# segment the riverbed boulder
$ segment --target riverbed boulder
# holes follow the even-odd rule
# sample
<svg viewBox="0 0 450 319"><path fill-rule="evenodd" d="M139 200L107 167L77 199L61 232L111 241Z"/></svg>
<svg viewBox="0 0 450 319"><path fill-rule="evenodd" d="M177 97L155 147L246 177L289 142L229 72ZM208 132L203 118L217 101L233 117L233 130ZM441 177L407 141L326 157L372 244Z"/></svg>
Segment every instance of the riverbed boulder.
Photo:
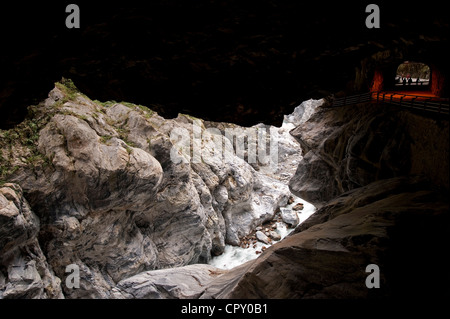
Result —
<svg viewBox="0 0 450 319"><path fill-rule="evenodd" d="M271 243L271 241L269 237L264 233L261 231L257 231L256 234L255 233L257 239L261 242L267 244Z"/></svg>
<svg viewBox="0 0 450 319"><path fill-rule="evenodd" d="M281 240L281 235L277 232L272 230L270 231L269 232L269 236L272 240L277 241Z"/></svg>
<svg viewBox="0 0 450 319"><path fill-rule="evenodd" d="M192 299L199 298L205 287L217 277L226 272L226 271L204 264L195 264L181 267L143 272L118 282L116 286L112 289L112 299Z"/></svg>

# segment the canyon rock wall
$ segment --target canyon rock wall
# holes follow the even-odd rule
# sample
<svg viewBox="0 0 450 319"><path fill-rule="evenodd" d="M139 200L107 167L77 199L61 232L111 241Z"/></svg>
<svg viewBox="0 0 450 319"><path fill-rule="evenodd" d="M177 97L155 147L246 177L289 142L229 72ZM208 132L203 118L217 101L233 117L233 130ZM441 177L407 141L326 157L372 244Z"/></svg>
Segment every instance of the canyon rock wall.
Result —
<svg viewBox="0 0 450 319"><path fill-rule="evenodd" d="M360 104L337 108L321 108L305 123L301 124L290 132L301 145L304 154L303 159L289 185L292 192L298 196L318 206L322 205L337 196L347 191L364 186L381 179L411 175L421 175L437 187L449 190L449 157L448 153L449 135L449 125L447 120L415 114L406 110L387 105Z"/></svg>
<svg viewBox="0 0 450 319"><path fill-rule="evenodd" d="M247 162L235 155L227 139L219 134L203 134L201 139L195 139L195 130L206 131L202 121L185 115L179 115L176 119L166 120L145 107L130 104L94 102L76 90L67 80L64 84L58 83L45 102L30 108L30 118L14 129L2 132L2 179L21 187L29 203L26 228L29 236L19 235L16 229L2 226L0 235L6 247L16 248L33 244L37 257L26 257L35 263L48 263L49 272L44 266L29 276L42 287L41 281L55 282L66 277L65 267L75 263L80 269L80 289L70 289L61 284L65 296L71 298L109 298L113 287L120 281L145 271L208 262L211 257L222 253L226 243L238 245L241 238L266 221L272 219L278 207L286 204L290 193L287 185L256 172ZM2 256L2 280L0 289L5 297L19 295L8 290L16 277L10 268L25 262L14 261L24 254L16 253L17 257ZM31 286L23 291L24 296L44 296L42 291L30 292ZM224 145L224 153L214 157L207 152ZM8 217L11 203L3 199L2 209ZM193 149L202 151L199 161L193 161ZM62 297L62 292L55 293L47 297ZM57 276L53 281L52 270Z"/></svg>
<svg viewBox="0 0 450 319"><path fill-rule="evenodd" d="M11 299L21 298L34 299L60 298L63 296L61 288L61 280L54 273L42 251L38 241L38 235L40 227L39 219L32 211L23 194L22 190L19 185L6 183L0 189L0 299L6 298Z"/></svg>
<svg viewBox="0 0 450 319"><path fill-rule="evenodd" d="M445 264L446 236L450 230L449 201L446 195L448 188L448 122L387 106L369 104L332 109L318 107L308 121L299 124L291 133L302 146L304 157L290 183L291 189L303 198L322 207L281 242L268 248L259 258L225 272L209 281L201 292L195 291L202 298L286 298L327 299L382 298L432 300L448 298L450 277L438 267ZM369 289L366 283L372 270L368 270L369 264L378 266L380 288ZM204 270L205 277L209 270Z"/></svg>
<svg viewBox="0 0 450 319"><path fill-rule="evenodd" d="M290 132L301 145L304 156L289 184L293 193L321 208L280 243L270 247L257 259L231 270L208 285L201 298L377 298L408 298L425 300L448 298L450 277L436 268L445 262L442 253L446 248L446 234L450 231L448 194L449 184L449 125L447 120L417 114L390 106L371 104L363 104L331 109L320 106L307 122L303 122ZM365 267L373 264L380 268L380 289L370 289L365 285L369 273Z"/></svg>
<svg viewBox="0 0 450 319"><path fill-rule="evenodd" d="M284 121L282 128L277 128L280 166L269 174L269 167L258 162L251 165L237 155L232 139L224 135L226 127L244 129L232 124L207 122L185 115L169 120L142 106L126 103L93 101L76 90L70 81L57 84L47 100L29 109L29 118L14 129L1 132L0 244L0 298L340 298L448 298L449 276L439 268L445 264L446 238L449 231L448 170L448 122L387 106L368 104L329 109L318 100L306 103ZM221 270L205 264L211 257L222 253L226 243L237 245L242 237L273 217L278 208L286 204L290 193L284 181L289 178L292 192L321 208L281 242L265 250L260 257L230 270ZM80 267L80 289L69 289L64 283L67 266L72 264ZM367 265L376 264L380 270L380 289L367 289ZM216 148L224 152L218 157L212 155ZM267 129L263 124L253 129Z"/></svg>
<svg viewBox="0 0 450 319"><path fill-rule="evenodd" d="M229 270L214 269L207 265L188 266L139 274L119 282L113 290L114 298L148 298L253 299L370 299L417 300L424 303L430 300L446 300L450 295L448 274L441 267L445 262L447 235L450 230L449 201L442 193L431 190L428 182L418 177L395 177L374 182L341 195L330 201L281 242L270 247L258 258ZM370 277L374 272L374 266L379 276L377 280ZM376 282L378 289L370 285Z"/></svg>

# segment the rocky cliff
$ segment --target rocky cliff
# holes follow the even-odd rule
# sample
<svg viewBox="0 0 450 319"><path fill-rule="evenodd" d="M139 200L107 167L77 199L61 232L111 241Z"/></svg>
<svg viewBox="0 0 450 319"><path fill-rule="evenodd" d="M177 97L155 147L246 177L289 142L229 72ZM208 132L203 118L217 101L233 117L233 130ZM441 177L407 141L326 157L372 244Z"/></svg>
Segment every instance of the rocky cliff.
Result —
<svg viewBox="0 0 450 319"><path fill-rule="evenodd" d="M450 230L448 189L449 185L449 120L420 115L389 106L373 104L361 104L339 108L318 107L308 121L299 124L291 132L301 145L304 156L289 184L292 192L321 208L282 242L269 248L260 258L235 269L212 282L204 292L202 298L359 298L434 299L448 298L450 278L445 272L437 271L437 267L445 263L442 252L446 250L447 235ZM376 264L380 270L380 289L368 289L365 283L368 275L366 266Z"/></svg>
<svg viewBox="0 0 450 319"><path fill-rule="evenodd" d="M7 182L2 189L2 229L1 289L4 297L17 297L20 293L25 296L61 297L61 288L65 296L72 298L109 298L113 287L120 281L144 271L207 262L211 257L222 253L225 243L236 245L257 226L273 218L278 207L286 203L290 193L286 185L259 173L243 159L235 155L229 140L221 135L211 136L204 133L201 140L194 138L195 130L206 131L202 121L185 115L179 115L176 119L166 120L145 107L126 103L106 103L94 102L76 90L70 81L57 84L44 102L30 109L30 117L14 129L1 132L2 183ZM67 276L64 269L73 263L80 268L80 289L68 289L57 284L59 279ZM192 161L192 149L204 149L203 144L210 148L226 145L220 157L200 156L200 161ZM19 290L15 277L31 280L37 283ZM181 132L191 145L185 149L178 139L184 136L174 132ZM56 291L52 294L44 292L49 284ZM27 263L41 267L36 271L26 267ZM23 252L34 248L35 254Z"/></svg>
<svg viewBox="0 0 450 319"><path fill-rule="evenodd" d="M38 240L39 227L40 227L39 219L31 210L28 203L23 196L23 192L19 186L14 184L4 184L0 189L0 261L1 265L0 280L0 298L59 298L63 297L61 286L61 280L56 276L43 253Z"/></svg>
<svg viewBox="0 0 450 319"><path fill-rule="evenodd" d="M445 271L439 271L439 266L445 264L446 238L449 231L448 168L448 122L379 105L370 104L334 109L318 108L308 121L301 123L291 132L301 144L305 155L290 183L292 189L322 207L283 241L269 248L257 259L227 271L214 271L205 267L200 271L201 276L188 267L171 270L171 275L198 276L199 281L188 290L178 285L170 297L211 298L344 298L386 298L398 300L432 300L448 298L450 278ZM142 285L142 276L134 277L118 285L114 296L120 298L150 291L160 298L170 283L161 281L156 273L152 279L146 274L147 281ZM369 265L376 265L379 270L379 288L368 288Z"/></svg>
<svg viewBox="0 0 450 319"><path fill-rule="evenodd" d="M291 133L301 145L304 157L289 185L292 192L302 198L319 206L347 191L367 185L378 180L400 176L419 175L428 180L432 184L444 191L449 189L449 155L448 151L449 137L449 120L415 114L410 111L388 105L368 103L337 108L319 108L308 122L298 125Z"/></svg>

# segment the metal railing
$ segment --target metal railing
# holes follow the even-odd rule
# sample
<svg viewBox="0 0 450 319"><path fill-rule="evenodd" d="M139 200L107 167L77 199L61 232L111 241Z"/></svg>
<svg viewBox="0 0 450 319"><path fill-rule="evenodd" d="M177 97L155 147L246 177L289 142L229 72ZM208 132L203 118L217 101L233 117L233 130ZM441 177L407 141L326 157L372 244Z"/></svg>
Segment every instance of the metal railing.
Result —
<svg viewBox="0 0 450 319"><path fill-rule="evenodd" d="M337 107L367 102L373 102L390 104L412 109L414 109L446 115L450 115L450 104L448 98L429 97L425 96L413 95L391 92L369 92L366 93L338 98L334 99L331 104L331 107Z"/></svg>
<svg viewBox="0 0 450 319"><path fill-rule="evenodd" d="M450 113L450 106L448 98L443 98L422 96L405 94L398 93L392 92L393 93L385 92L372 92L372 99L379 103L384 103L401 106L402 107L421 110L440 114L449 115Z"/></svg>
<svg viewBox="0 0 450 319"><path fill-rule="evenodd" d="M333 100L332 105L332 107L336 107L349 105L367 102L370 102L372 99L372 92L367 92L369 93L358 94L360 95L345 96L341 98L337 98Z"/></svg>

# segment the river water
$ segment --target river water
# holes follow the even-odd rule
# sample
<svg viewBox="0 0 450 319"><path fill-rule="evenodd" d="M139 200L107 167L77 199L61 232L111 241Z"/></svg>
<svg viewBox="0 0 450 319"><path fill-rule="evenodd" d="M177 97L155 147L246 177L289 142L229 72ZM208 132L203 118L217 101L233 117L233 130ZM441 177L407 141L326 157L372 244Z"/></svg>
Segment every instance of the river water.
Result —
<svg viewBox="0 0 450 319"><path fill-rule="evenodd" d="M260 255L255 252L261 251L263 246L268 247L272 244L266 244L258 241L255 248L251 247L245 248L230 245L226 245L223 255L213 257L209 263L211 265L221 269L230 269L240 265L250 260L256 259ZM316 207L309 203L293 195L294 202L282 208L292 209L297 203L303 203L304 205L302 210L297 211L300 221L299 225L302 223L316 211ZM296 228L287 228L283 222L277 222L277 227L276 231L280 234L282 240ZM273 241L273 245L280 241Z"/></svg>
<svg viewBox="0 0 450 319"><path fill-rule="evenodd" d="M287 185L294 174L302 158L299 143L289 134L290 130L307 121L314 113L317 107L323 104L324 100L315 100L311 99L303 102L294 109L293 113L284 117L283 124L278 130L277 140L279 157L278 164L278 169L274 172L267 170L265 166L259 167L259 173L281 181ZM223 254L212 258L209 264L222 269L230 269L242 264L250 260L256 259L260 254L255 253L262 250L263 246L267 247L272 246L258 241L254 249L252 244L249 248L244 248L230 245L226 245L225 249ZM291 194L294 199L293 203L281 208L281 210L286 209L290 209L299 203L303 203L303 209L297 212L301 224L316 211L316 207L304 200ZM294 228L287 228L285 223L278 222L276 231L281 235L281 240L294 230ZM273 240L273 244L278 243Z"/></svg>

